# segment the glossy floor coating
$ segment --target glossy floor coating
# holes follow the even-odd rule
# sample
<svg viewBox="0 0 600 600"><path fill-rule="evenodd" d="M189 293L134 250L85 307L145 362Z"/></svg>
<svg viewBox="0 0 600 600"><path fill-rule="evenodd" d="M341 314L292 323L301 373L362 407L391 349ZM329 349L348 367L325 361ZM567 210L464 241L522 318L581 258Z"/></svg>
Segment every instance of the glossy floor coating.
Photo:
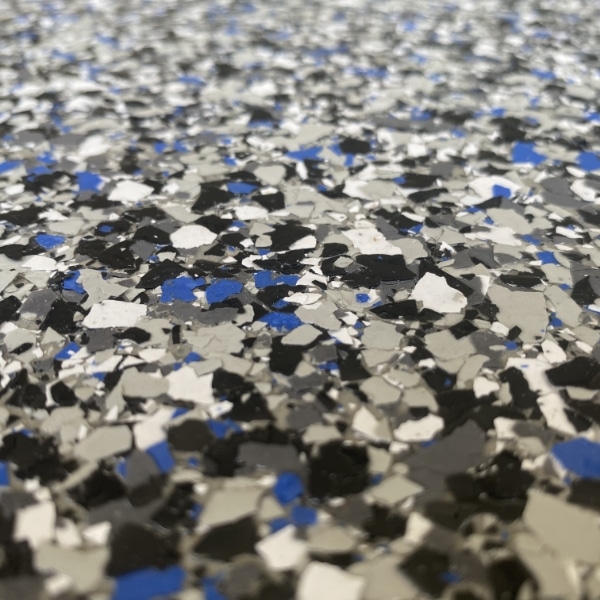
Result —
<svg viewBox="0 0 600 600"><path fill-rule="evenodd" d="M600 3L588 1L283 0L214 2L114 0L0 2L0 598L26 600L572 600L600 599L600 59Z"/></svg>

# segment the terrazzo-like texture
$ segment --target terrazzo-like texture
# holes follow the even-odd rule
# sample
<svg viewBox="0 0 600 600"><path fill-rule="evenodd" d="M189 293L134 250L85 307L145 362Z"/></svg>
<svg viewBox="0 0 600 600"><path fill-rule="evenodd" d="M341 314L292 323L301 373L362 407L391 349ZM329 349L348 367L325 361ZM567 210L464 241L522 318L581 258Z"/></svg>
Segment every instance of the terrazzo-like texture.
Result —
<svg viewBox="0 0 600 600"><path fill-rule="evenodd" d="M27 600L414 600L433 597L460 600L599 599L600 595L600 248L599 3L586 1L430 1L140 2L135 0L40 2L0 3L0 322L0 544L0 598Z"/></svg>

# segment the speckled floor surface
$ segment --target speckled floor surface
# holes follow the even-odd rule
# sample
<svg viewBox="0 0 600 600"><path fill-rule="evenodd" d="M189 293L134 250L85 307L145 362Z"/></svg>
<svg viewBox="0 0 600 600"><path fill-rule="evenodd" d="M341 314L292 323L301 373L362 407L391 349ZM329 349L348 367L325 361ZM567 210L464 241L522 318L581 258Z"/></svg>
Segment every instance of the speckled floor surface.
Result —
<svg viewBox="0 0 600 600"><path fill-rule="evenodd" d="M0 598L26 600L512 600L600 599L600 112L600 3L589 1L303 1L227 2L96 0L1 2L0 13Z"/></svg>

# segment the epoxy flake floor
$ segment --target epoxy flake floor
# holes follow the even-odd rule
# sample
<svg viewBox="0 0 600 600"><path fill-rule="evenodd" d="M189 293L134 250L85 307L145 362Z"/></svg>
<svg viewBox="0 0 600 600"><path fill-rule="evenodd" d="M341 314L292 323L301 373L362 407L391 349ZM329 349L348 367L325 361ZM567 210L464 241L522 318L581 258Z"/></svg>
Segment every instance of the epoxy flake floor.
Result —
<svg viewBox="0 0 600 600"><path fill-rule="evenodd" d="M209 2L116 0L4 1L0 1L0 598L23 600L412 600L438 597L457 600L600 599L600 58L600 5L596 1L424 1L310 0Z"/></svg>

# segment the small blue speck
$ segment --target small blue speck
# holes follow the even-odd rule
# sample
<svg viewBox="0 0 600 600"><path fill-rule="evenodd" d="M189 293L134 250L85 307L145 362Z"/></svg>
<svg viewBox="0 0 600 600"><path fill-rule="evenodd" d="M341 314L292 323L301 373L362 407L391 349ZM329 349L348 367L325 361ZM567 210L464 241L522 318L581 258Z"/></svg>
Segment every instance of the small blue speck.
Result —
<svg viewBox="0 0 600 600"><path fill-rule="evenodd" d="M514 350L518 349L518 343L514 341L510 340L504 343L506 349L510 350Z"/></svg>
<svg viewBox="0 0 600 600"><path fill-rule="evenodd" d="M313 508L300 505L297 505L292 508L291 513L291 520L294 525L298 527L304 527L311 526L316 524L318 519L317 511Z"/></svg>
<svg viewBox="0 0 600 600"><path fill-rule="evenodd" d="M290 524L290 521L286 518L280 517L278 518L272 519L269 523L271 533L274 533L284 528Z"/></svg>
<svg viewBox="0 0 600 600"><path fill-rule="evenodd" d="M553 252L549 251L540 251L542 252L537 252L537 256L543 264L551 264L558 265L560 264L555 257Z"/></svg>
<svg viewBox="0 0 600 600"><path fill-rule="evenodd" d="M102 186L103 181L101 177L95 173L89 172L83 171L85 172L76 172L75 174L77 178L77 183L80 191L98 191Z"/></svg>
<svg viewBox="0 0 600 600"><path fill-rule="evenodd" d="M205 600L228 600L226 596L220 592L217 586L218 581L217 578L209 577L205 577L202 581L202 587L204 594Z"/></svg>
<svg viewBox="0 0 600 600"><path fill-rule="evenodd" d="M261 322L265 322L271 327L280 331L286 330L290 331L302 325L303 323L301 319L292 313L273 312L265 315L259 319Z"/></svg>
<svg viewBox="0 0 600 600"><path fill-rule="evenodd" d="M536 238L528 234L521 236L523 240L524 241L531 244L538 246L542 243Z"/></svg>
<svg viewBox="0 0 600 600"><path fill-rule="evenodd" d="M0 174L7 172L14 169L18 167L22 164L22 161L18 160L14 160L12 161L6 161L2 163L0 163Z"/></svg>
<svg viewBox="0 0 600 600"><path fill-rule="evenodd" d="M77 281L81 273L77 270L71 272L64 280L62 283L62 289L75 292L75 293L84 294L85 290L82 285L77 282Z"/></svg>
<svg viewBox="0 0 600 600"><path fill-rule="evenodd" d="M302 161L306 159L311 160L319 160L319 155L322 150L321 146L312 147L300 150L288 152L285 157L295 160Z"/></svg>
<svg viewBox="0 0 600 600"><path fill-rule="evenodd" d="M499 197L510 198L512 194L511 190L508 188L501 185L495 184L494 184L492 188L492 196L495 197Z"/></svg>
<svg viewBox="0 0 600 600"><path fill-rule="evenodd" d="M213 282L206 290L206 299L209 304L212 304L217 302L221 302L228 298L241 292L243 288L243 284L239 281L226 279L221 279Z"/></svg>
<svg viewBox="0 0 600 600"><path fill-rule="evenodd" d="M559 443L554 445L551 452L555 459L567 470L583 478L600 479L600 444L588 440L584 438L574 438L574 439Z"/></svg>
<svg viewBox="0 0 600 600"><path fill-rule="evenodd" d="M153 458L160 470L164 473L171 471L174 467L176 463L170 451L168 443L165 440L152 446L145 451Z"/></svg>
<svg viewBox="0 0 600 600"><path fill-rule="evenodd" d="M156 141L154 144L154 149L156 153L161 154L166 150L168 146L166 142L160 141Z"/></svg>
<svg viewBox="0 0 600 600"><path fill-rule="evenodd" d="M577 159L577 163L580 168L585 171L588 172L594 171L600 169L600 159L599 155L593 152L586 151L580 153Z"/></svg>
<svg viewBox="0 0 600 600"><path fill-rule="evenodd" d="M534 165L537 165L543 162L547 157L535 151L535 144L532 142L524 142L520 141L515 143L512 150L512 159L514 163L530 163Z"/></svg>
<svg viewBox="0 0 600 600"><path fill-rule="evenodd" d="M304 494L304 486L302 480L296 473L290 472L282 472L279 476L273 488L273 494L280 504L285 505L290 503Z"/></svg>
<svg viewBox="0 0 600 600"><path fill-rule="evenodd" d="M62 244L65 240L65 236L46 234L41 233L36 235L35 239L36 243L46 249L51 249Z"/></svg>
<svg viewBox="0 0 600 600"><path fill-rule="evenodd" d="M0 486L6 487L10 485L10 479L9 475L10 473L8 463L4 462L0 462Z"/></svg>
<svg viewBox="0 0 600 600"><path fill-rule="evenodd" d="M68 344L54 356L55 360L60 360L58 361L66 360L70 358L74 355L80 350L80 346L75 342L71 342Z"/></svg>
<svg viewBox="0 0 600 600"><path fill-rule="evenodd" d="M184 569L179 566L173 566L163 570L159 570L151 568L131 572L116 578L116 585L111 600L152 600L168 596L176 593L181 590L184 584L186 575Z"/></svg>
<svg viewBox="0 0 600 600"><path fill-rule="evenodd" d="M254 273L254 282L256 287L260 289L279 284L286 284L290 286L295 286L300 277L296 275L281 275L273 277L273 271L259 271Z"/></svg>
<svg viewBox="0 0 600 600"><path fill-rule="evenodd" d="M360 303L365 303L369 302L369 295L364 293L357 293L355 296L356 301Z"/></svg>
<svg viewBox="0 0 600 600"><path fill-rule="evenodd" d="M233 421L226 419L218 421L210 419L206 422L211 431L217 438L221 439L226 437L229 432L242 432L241 428L238 424Z"/></svg>
<svg viewBox="0 0 600 600"><path fill-rule="evenodd" d="M563 324L562 320L557 317L556 316L554 312L552 312L550 317L549 324L551 326L556 328L557 327L561 327Z"/></svg>
<svg viewBox="0 0 600 600"><path fill-rule="evenodd" d="M175 279L166 280L161 287L161 303L166 303L178 300L185 302L192 302L197 299L193 293L194 289L205 284L205 280L202 278L195 279L188 276L182 276Z"/></svg>
<svg viewBox="0 0 600 600"><path fill-rule="evenodd" d="M189 364L193 362L198 362L202 360L202 356L199 354L193 351L191 351L183 360L184 364Z"/></svg>

